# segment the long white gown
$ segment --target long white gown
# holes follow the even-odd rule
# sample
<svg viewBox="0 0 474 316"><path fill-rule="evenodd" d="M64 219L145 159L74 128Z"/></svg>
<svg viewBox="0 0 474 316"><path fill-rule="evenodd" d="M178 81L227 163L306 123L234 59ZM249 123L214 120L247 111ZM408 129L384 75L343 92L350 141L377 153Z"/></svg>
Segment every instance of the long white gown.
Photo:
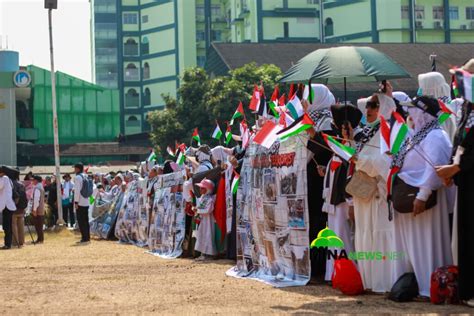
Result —
<svg viewBox="0 0 474 316"><path fill-rule="evenodd" d="M386 199L387 193L385 180L388 176L390 164L390 158L386 155L382 155L378 147L380 143L380 131L378 131L364 147L358 155L356 166L356 170L362 171L371 177L378 179L377 186L379 191L369 200L364 200L353 196L355 223L355 251L372 252L380 252L385 255L393 252L394 223L388 219L388 205ZM379 293L389 292L393 284L392 276L393 260L359 260L357 262L365 289L370 289L374 292Z"/></svg>
<svg viewBox="0 0 474 316"><path fill-rule="evenodd" d="M213 214L215 201L215 195L205 194L198 199L197 204L197 212L200 216L200 223L197 230L196 235L196 240L195 249L203 254L208 255L216 255L217 251L214 238L215 226L215 222Z"/></svg>
<svg viewBox="0 0 474 316"><path fill-rule="evenodd" d="M436 206L415 217L412 213L403 213L394 212L395 233L394 246L395 250L404 253L405 260L396 260L394 267L394 280L398 279L401 275L407 272L414 272L419 286L419 295L430 297L430 278L435 269L443 266L452 264L452 256L450 244L449 215L449 209L446 191L432 166L445 165L450 161L452 147L447 134L442 129L437 129L430 132L422 142L407 154L399 176L407 184L421 188L419 197L426 197L433 190L437 190L437 202Z"/></svg>

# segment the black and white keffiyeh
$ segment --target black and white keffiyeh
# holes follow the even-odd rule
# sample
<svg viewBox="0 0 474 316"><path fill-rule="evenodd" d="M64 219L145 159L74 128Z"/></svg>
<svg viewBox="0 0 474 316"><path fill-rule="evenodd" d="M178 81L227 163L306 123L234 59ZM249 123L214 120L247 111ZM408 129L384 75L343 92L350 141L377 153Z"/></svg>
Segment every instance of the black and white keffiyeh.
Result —
<svg viewBox="0 0 474 316"><path fill-rule="evenodd" d="M310 117L316 125L321 121L326 118L332 118L332 114L330 110L328 109L325 109L321 110L314 110L309 112L309 115Z"/></svg>
<svg viewBox="0 0 474 316"><path fill-rule="evenodd" d="M354 139L356 143L356 147L357 153L360 153L364 147L366 143L368 143L375 135L379 130L380 128L380 122L377 123L373 125L367 125L361 129L355 131Z"/></svg>
<svg viewBox="0 0 474 316"><path fill-rule="evenodd" d="M427 124L422 128L411 138L407 137L403 143L398 153L394 157L391 164L391 168L397 167L401 168L409 151L422 142L430 132L436 129L441 129L440 125L437 119L435 119Z"/></svg>

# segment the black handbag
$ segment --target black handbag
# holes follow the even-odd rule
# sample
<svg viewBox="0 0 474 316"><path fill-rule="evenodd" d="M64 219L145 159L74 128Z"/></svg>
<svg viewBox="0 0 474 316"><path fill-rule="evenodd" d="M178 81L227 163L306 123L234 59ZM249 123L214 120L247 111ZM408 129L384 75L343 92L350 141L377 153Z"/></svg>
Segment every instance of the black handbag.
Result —
<svg viewBox="0 0 474 316"><path fill-rule="evenodd" d="M419 188L410 185L406 183L396 175L393 185L391 200L394 208L397 212L402 213L409 213L413 212L413 205L417 195L419 191ZM429 198L426 202L426 210L433 208L437 203L437 191L433 191Z"/></svg>

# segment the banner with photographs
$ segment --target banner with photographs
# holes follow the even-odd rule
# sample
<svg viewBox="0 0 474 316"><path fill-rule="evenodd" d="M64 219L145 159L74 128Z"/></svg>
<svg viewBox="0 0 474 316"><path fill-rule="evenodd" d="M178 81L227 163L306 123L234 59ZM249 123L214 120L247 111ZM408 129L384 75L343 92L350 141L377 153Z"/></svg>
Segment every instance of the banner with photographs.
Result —
<svg viewBox="0 0 474 316"><path fill-rule="evenodd" d="M106 212L93 219L90 223L90 228L91 234L97 237L104 239L111 239L113 236L116 220L122 205L124 195L121 191L112 201L108 201L103 204L108 208Z"/></svg>
<svg viewBox="0 0 474 316"><path fill-rule="evenodd" d="M184 179L182 172L177 172L160 176L155 186L155 196L150 221L150 229L148 241L149 253L164 258L171 259L179 257L182 253L182 245L185 238L185 216L183 196L182 194Z"/></svg>
<svg viewBox="0 0 474 316"><path fill-rule="evenodd" d="M276 287L299 286L306 285L310 278L309 228L306 175L307 153L305 146L306 138L296 137L281 143L275 143L269 150L253 143L249 148L243 163L236 205L237 215L237 265L228 271L227 275L237 277L255 279Z"/></svg>
<svg viewBox="0 0 474 316"><path fill-rule="evenodd" d="M148 233L148 222L147 207L146 203L147 199L146 180L142 179L138 180L135 180L128 184L127 190L125 193L123 204L118 215L115 231L116 236L120 242L134 244L138 246L143 247L147 245Z"/></svg>

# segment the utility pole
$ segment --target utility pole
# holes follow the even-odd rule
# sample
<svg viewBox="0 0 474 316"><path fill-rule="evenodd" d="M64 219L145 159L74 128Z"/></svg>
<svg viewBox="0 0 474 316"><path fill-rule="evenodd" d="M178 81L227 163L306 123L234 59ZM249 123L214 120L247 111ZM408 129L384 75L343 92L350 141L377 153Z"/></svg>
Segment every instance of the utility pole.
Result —
<svg viewBox="0 0 474 316"><path fill-rule="evenodd" d="M50 49L51 71L52 104L53 120L54 146L55 166L56 185L57 193L57 198L58 220L56 224L60 225L64 225L62 209L61 181L60 166L60 157L59 146L58 127L57 110L56 87L56 82L54 64L53 42L52 23L52 10L57 8L57 0L45 0L44 3L45 9L48 9L49 33Z"/></svg>
<svg viewBox="0 0 474 316"><path fill-rule="evenodd" d="M324 7L324 0L320 0L319 20L320 22L320 41L321 43L325 43L324 24L324 13L323 15Z"/></svg>

